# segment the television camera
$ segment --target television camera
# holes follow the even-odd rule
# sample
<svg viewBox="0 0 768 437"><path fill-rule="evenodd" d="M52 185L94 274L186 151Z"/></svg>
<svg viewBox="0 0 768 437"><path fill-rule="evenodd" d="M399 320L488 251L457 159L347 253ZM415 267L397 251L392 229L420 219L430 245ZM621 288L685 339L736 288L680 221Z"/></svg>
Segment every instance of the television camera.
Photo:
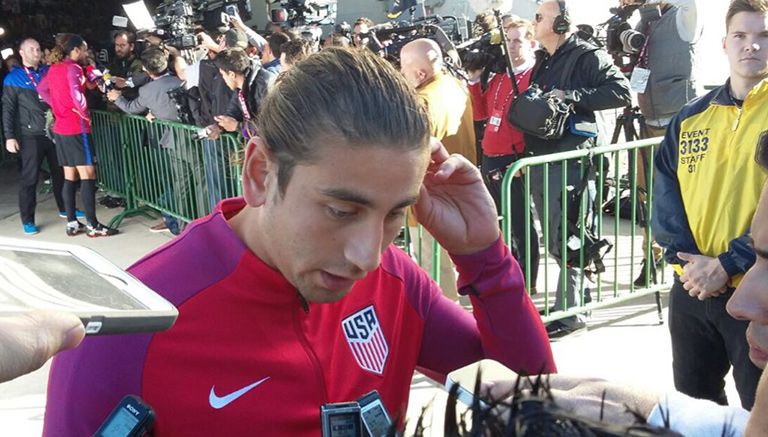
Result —
<svg viewBox="0 0 768 437"><path fill-rule="evenodd" d="M326 0L273 0L271 4L278 4L279 7L271 9L270 16L272 22L280 24L286 23L291 27L298 27L314 25L334 24L336 17L336 3Z"/></svg>
<svg viewBox="0 0 768 437"><path fill-rule="evenodd" d="M414 40L422 38L428 38L437 42L443 53L445 66L454 74L461 75L461 59L455 46L463 41L459 21L455 16L430 16L409 21L405 21L375 26L366 34L360 36L368 39L367 47L377 53L382 53L387 60L399 67L400 63L400 52L403 46Z"/></svg>
<svg viewBox="0 0 768 437"><path fill-rule="evenodd" d="M251 9L249 0L165 0L156 7L154 15L150 14L142 0L123 6L134 25L139 32L153 32L161 38L166 45L174 47L182 51L195 48L198 44L196 34L199 29L213 30L224 25L228 24L231 16L238 15L244 20L251 19Z"/></svg>
<svg viewBox="0 0 768 437"><path fill-rule="evenodd" d="M597 27L605 29L605 47L609 54L613 56L615 64L625 73L630 73L636 64L646 40L646 35L632 28L628 21L635 11L641 7L647 0L641 0L634 4L609 9L613 16Z"/></svg>

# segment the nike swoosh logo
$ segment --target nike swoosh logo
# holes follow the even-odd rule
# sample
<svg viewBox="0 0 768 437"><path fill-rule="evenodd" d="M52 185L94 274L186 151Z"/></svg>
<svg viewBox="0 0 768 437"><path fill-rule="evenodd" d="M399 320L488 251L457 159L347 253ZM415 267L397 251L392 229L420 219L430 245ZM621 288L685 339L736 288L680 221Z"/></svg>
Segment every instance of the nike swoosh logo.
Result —
<svg viewBox="0 0 768 437"><path fill-rule="evenodd" d="M252 389L270 378L266 377L254 383L227 395L220 397L215 394L215 386L212 386L209 396L209 403L212 408L216 409L220 409L228 405L242 396Z"/></svg>

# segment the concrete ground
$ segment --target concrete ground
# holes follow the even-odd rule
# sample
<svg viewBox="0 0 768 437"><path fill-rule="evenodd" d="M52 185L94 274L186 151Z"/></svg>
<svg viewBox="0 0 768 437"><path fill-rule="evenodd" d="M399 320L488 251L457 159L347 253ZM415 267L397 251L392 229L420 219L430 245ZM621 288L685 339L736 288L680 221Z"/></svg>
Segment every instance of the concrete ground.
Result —
<svg viewBox="0 0 768 437"><path fill-rule="evenodd" d="M659 325L653 296L649 296L613 307L594 311L588 321L588 329L553 341L552 346L559 371L563 373L603 377L662 391L672 389L670 344L666 325ZM141 217L131 218L124 221L120 228L121 234L115 237L91 239L85 236L67 237L64 232L65 220L58 217L53 197L49 194L40 195L36 221L42 231L37 236L27 237L22 234L18 213L16 187L16 172L14 166L7 164L0 166L0 236L80 244L95 250L122 267L127 267L147 252L170 240L171 234L155 234L148 232L148 228L157 222ZM3 435L36 436L41 434L44 411L48 363L42 369L0 386L0 427ZM408 418L412 427L424 406L428 406L425 423L429 426L429 435L437 436L442 434L442 420L446 395L444 390L426 378L417 374L412 382ZM104 223L121 210L99 206L96 213ZM738 400L730 377L726 388L730 399ZM664 296L664 316L666 320L666 296Z"/></svg>

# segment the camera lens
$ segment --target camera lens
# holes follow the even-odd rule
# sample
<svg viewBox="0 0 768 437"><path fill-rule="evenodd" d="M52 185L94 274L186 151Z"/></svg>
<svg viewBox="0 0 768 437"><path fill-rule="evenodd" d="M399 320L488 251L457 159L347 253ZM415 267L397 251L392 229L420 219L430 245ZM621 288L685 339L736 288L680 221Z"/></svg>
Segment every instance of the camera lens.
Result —
<svg viewBox="0 0 768 437"><path fill-rule="evenodd" d="M630 54L634 54L639 53L643 46L645 42L646 37L641 33L634 30L626 30L620 34L620 40L623 47L623 51Z"/></svg>

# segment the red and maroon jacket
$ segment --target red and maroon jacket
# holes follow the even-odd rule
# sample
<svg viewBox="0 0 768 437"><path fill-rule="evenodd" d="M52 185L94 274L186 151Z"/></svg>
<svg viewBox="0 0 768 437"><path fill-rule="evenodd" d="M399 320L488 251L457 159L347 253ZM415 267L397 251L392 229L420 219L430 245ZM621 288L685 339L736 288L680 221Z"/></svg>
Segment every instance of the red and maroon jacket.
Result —
<svg viewBox="0 0 768 437"><path fill-rule="evenodd" d="M405 416L412 376L417 367L442 375L482 358L493 358L520 372L533 373L556 371L548 339L538 313L524 289L521 270L502 241L477 254L453 257L460 274L459 289L472 299L474 316L442 295L437 285L401 250L391 245L383 254L381 266L355 285L350 293L336 303L302 305L297 290L278 272L253 255L225 222L246 205L242 199L228 199L211 215L194 223L184 234L137 262L129 271L179 307L178 321L169 331L153 334L87 338L78 348L56 356L49 377L44 436L90 436L125 394L137 394L153 407L158 417L154 436L261 435L320 436L320 405L353 400L376 389L393 418Z"/></svg>
<svg viewBox="0 0 768 437"><path fill-rule="evenodd" d="M84 94L86 79L81 66L70 59L66 59L51 66L47 74L38 87L38 92L42 99L51 106L55 119L53 129L54 133L61 135L76 135L91 132L91 128L86 99Z"/></svg>

